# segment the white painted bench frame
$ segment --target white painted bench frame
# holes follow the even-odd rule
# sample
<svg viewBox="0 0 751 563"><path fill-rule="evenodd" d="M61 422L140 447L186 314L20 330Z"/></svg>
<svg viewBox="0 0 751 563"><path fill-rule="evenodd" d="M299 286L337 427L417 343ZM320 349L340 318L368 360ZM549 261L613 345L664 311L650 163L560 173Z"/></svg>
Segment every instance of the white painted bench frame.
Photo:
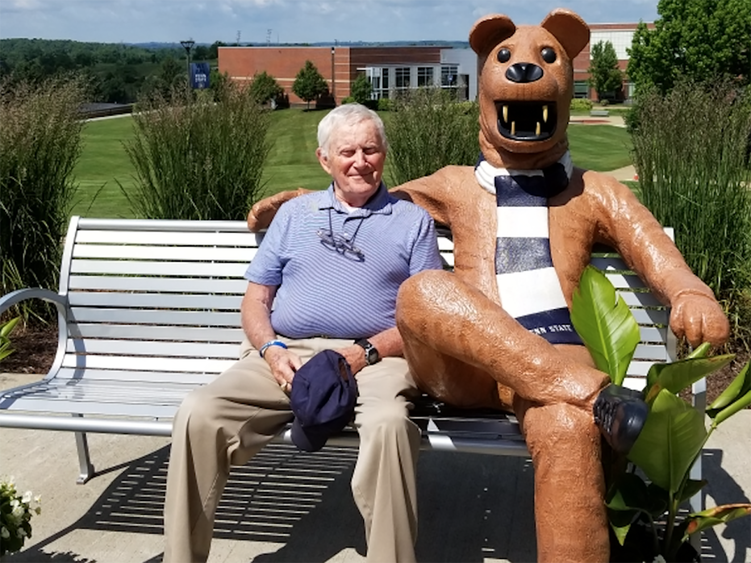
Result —
<svg viewBox="0 0 751 563"><path fill-rule="evenodd" d="M86 432L170 436L173 416L185 395L195 388L206 383L236 361L243 334L240 325L239 306L247 284L242 276L262 237L248 232L245 222L89 219L72 217L65 241L58 293L41 289L21 289L0 298L0 313L25 299L40 298L57 306L59 333L57 354L49 373L41 381L0 392L0 427L75 431L80 467L80 484L95 475L86 440ZM529 455L514 416L503 414L434 414L413 416L423 431L423 447L429 449L518 456ZM642 339L630 368L628 386L641 387L650 364L676 359L676 341L667 327L668 311L649 293L636 275L628 272L619 257L593 256L593 263L605 271L628 304L640 325ZM439 247L448 268L453 266L453 243L447 234L439 236ZM330 439L331 444L356 444L355 431ZM694 390L703 409L703 381ZM278 439L289 441L288 431Z"/></svg>

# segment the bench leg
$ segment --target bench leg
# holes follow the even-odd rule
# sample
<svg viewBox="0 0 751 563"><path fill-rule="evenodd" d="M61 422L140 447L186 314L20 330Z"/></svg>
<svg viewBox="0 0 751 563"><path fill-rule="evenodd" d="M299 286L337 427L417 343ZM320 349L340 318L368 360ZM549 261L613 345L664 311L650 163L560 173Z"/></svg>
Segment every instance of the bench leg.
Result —
<svg viewBox="0 0 751 563"><path fill-rule="evenodd" d="M78 454L80 473L77 479L77 484L84 484L94 476L95 470L93 464L91 463L86 433L80 432L75 432L76 445ZM73 414L73 416L83 416L80 414Z"/></svg>

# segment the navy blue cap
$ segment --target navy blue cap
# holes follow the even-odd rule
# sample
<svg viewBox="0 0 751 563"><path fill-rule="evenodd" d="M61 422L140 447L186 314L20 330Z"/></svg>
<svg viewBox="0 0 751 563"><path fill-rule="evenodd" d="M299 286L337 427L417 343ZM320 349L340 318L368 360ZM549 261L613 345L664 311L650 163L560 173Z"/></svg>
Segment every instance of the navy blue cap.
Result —
<svg viewBox="0 0 751 563"><path fill-rule="evenodd" d="M352 420L358 394L356 381L348 363L342 355L332 350L325 350L315 355L298 370L293 379L290 397L291 408L295 416L291 431L292 442L301 450L311 452L321 450L329 437L339 432Z"/></svg>

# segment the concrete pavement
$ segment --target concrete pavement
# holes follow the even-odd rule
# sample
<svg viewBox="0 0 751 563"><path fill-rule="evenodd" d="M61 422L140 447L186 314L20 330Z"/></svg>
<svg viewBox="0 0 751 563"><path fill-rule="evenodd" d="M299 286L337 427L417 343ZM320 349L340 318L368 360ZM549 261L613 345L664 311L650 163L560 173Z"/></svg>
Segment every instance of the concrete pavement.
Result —
<svg viewBox="0 0 751 563"><path fill-rule="evenodd" d="M14 476L19 489L42 495L42 514L32 519L33 537L22 552L7 558L7 562L147 563L160 561L162 552L161 519L169 445L168 438L90 434L89 441L97 476L84 486L74 484L78 473L74 436L69 433L0 428L0 477ZM364 561L365 545L362 523L351 497L349 483L356 455L353 450L329 447L315 454L304 454L287 445L273 444L248 465L234 470L220 508L210 562L314 562L359 563ZM536 558L533 513L533 471L527 459L423 451L418 469L420 526L417 554L420 562L527 562ZM749 445L751 441L751 410L746 410L725 422L711 438L704 455L707 505L750 501L751 481ZM703 543L703 561L751 561L751 517L706 532ZM0 387L5 388L35 380L35 376L0 375Z"/></svg>

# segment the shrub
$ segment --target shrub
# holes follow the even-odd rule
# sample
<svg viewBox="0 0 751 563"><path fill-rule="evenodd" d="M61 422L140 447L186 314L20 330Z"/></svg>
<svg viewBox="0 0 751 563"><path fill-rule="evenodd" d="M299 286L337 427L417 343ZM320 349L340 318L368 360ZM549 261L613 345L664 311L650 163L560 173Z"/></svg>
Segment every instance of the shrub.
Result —
<svg viewBox="0 0 751 563"><path fill-rule="evenodd" d="M350 96L346 96L348 97L343 98L341 102L342 104L346 104L355 103L355 101L354 97Z"/></svg>
<svg viewBox="0 0 751 563"><path fill-rule="evenodd" d="M381 98L377 100L377 111L392 111L393 107L393 103L391 99L387 98Z"/></svg>
<svg viewBox="0 0 751 563"><path fill-rule="evenodd" d="M608 99L600 99L599 102L600 106L605 107L607 107L609 104L610 103Z"/></svg>
<svg viewBox="0 0 751 563"><path fill-rule="evenodd" d="M365 104L371 100L372 88L372 84L365 74L360 74L351 85L352 96L357 103Z"/></svg>
<svg viewBox="0 0 751 563"><path fill-rule="evenodd" d="M261 177L269 149L267 138L268 111L261 108L247 91L228 84L217 103L205 98L196 98L184 87L172 91L171 102L160 96L140 102L134 115L134 138L124 146L136 172L136 184L130 193L120 186L137 216L148 218L211 220L243 220L261 188Z"/></svg>
<svg viewBox="0 0 751 563"><path fill-rule="evenodd" d="M0 257L0 295L25 287L56 289L62 248L70 210L76 190L72 174L81 150L81 131L84 124L77 111L85 99L85 88L82 82L75 80L54 79L35 85L23 82L12 85L8 82L0 82ZM39 302L25 302L20 313L28 320L29 314L50 320L53 310Z"/></svg>
<svg viewBox="0 0 751 563"><path fill-rule="evenodd" d="M747 336L738 332L748 319L742 309L751 280L751 203L748 185L751 176L747 167L745 149L751 125L751 90L741 91L733 88L731 82L711 87L684 81L665 97L653 91L640 94L629 120L643 201L661 223L676 228L676 243L692 269L724 302L736 329L735 335L747 343Z"/></svg>
<svg viewBox="0 0 751 563"><path fill-rule="evenodd" d="M391 181L394 186L410 180L428 175L447 165L472 165L476 163L479 152L479 128L477 103L458 103L454 93L435 88L420 88L402 93L393 102L393 108L397 115L387 123L387 131L390 147Z"/></svg>
<svg viewBox="0 0 751 563"><path fill-rule="evenodd" d="M593 108L593 104L592 100L584 98L575 98L571 100L570 107L570 111L589 111Z"/></svg>
<svg viewBox="0 0 751 563"><path fill-rule="evenodd" d="M257 103L262 104L275 100L285 93L274 77L264 71L254 75L249 87L249 92L252 97Z"/></svg>

